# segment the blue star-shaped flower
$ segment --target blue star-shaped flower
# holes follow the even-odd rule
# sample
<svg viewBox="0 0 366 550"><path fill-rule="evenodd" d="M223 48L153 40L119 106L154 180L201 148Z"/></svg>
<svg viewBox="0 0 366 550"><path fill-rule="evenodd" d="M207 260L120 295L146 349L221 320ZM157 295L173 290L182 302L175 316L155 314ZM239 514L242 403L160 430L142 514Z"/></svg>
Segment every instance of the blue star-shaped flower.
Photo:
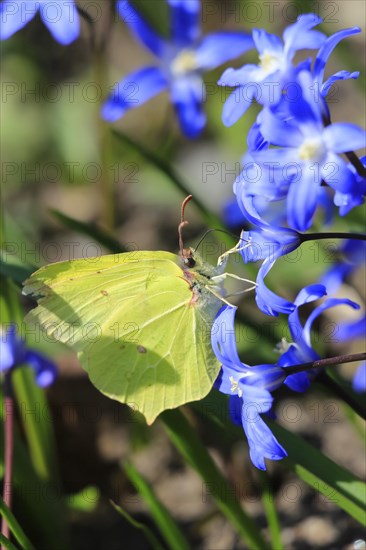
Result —
<svg viewBox="0 0 366 550"><path fill-rule="evenodd" d="M282 343L285 347L285 351L281 356L277 364L282 367L286 367L303 363L314 361L321 358L313 348L311 341L311 331L312 325L316 318L328 309L340 305L346 305L358 310L360 306L356 303L348 299L328 298L320 305L313 310L303 326L300 320L299 308L305 304L312 302L322 297L326 294L326 290L324 286L320 284L314 285L310 285L301 290L295 301L295 309L288 317L288 326L293 342L289 344ZM286 379L285 384L294 391L303 392L309 388L311 381L315 377L315 372L300 372L300 373L289 375Z"/></svg>
<svg viewBox="0 0 366 550"><path fill-rule="evenodd" d="M215 354L222 365L222 369L214 386L223 393L230 395L229 405L232 420L236 423L242 425L248 440L251 460L255 466L262 470L266 469L264 458L279 460L288 455L279 443L259 414L268 413L272 407L273 399L270 392L277 388L283 383L285 376L283 369L274 365L261 365L250 367L242 363L237 352L234 328L235 307L224 306L217 315L211 330L211 342Z"/></svg>
<svg viewBox="0 0 366 550"><path fill-rule="evenodd" d="M267 163L272 166L277 166L280 170L295 171L296 177L290 182L287 198L287 215L289 227L304 231L310 227L318 204L319 189L323 180L333 189L343 194L360 196L359 182L347 164L338 154L359 149L366 145L366 132L355 124L337 122L324 127L324 115L323 102L314 97L311 90L312 82L310 72L301 70L298 77L300 95L296 101L283 101L278 107L266 108L262 111L260 131L264 138L277 148L251 152L254 159L261 164Z"/></svg>
<svg viewBox="0 0 366 550"><path fill-rule="evenodd" d="M46 357L33 349L28 348L23 340L18 337L15 325L11 325L8 329L2 332L0 338L0 372L4 373L10 370L26 365L31 366L34 370L36 381L40 387L46 387L54 382L57 373L55 364Z"/></svg>
<svg viewBox="0 0 366 550"><path fill-rule="evenodd" d="M42 20L54 38L62 45L68 45L78 37L80 32L80 24L78 11L74 0L56 0L52 1L46 0L4 0L0 5L0 39L5 40L21 29L39 13Z"/></svg>
<svg viewBox="0 0 366 550"><path fill-rule="evenodd" d="M260 61L259 65L248 64L237 70L231 68L227 69L219 80L219 84L225 86L238 87L227 99L223 111L223 120L225 125L229 126L235 123L247 110L255 98L261 105L270 105L277 104L281 98L284 86L292 71L292 60L297 51L304 48L313 49L319 48L326 41L326 35L312 28L317 25L323 20L314 14L308 13L300 16L294 24L285 29L282 42L280 38L261 29L253 29L253 39L258 52Z"/></svg>
<svg viewBox="0 0 366 550"><path fill-rule="evenodd" d="M117 84L102 108L102 117L111 123L124 115L126 111L141 105L165 89L169 90L172 102L177 113L182 130L187 137L194 138L200 134L206 123L206 116L202 108L205 96L205 88L201 74L205 71L210 70L243 53L253 47L253 41L250 35L240 32L219 32L208 35L199 40L200 31L199 24L200 0L168 0L171 11L171 24L172 38L169 42L157 35L141 17L127 0L118 0L117 9L121 17L131 29L133 33L160 61L158 66L143 67L124 78Z"/></svg>

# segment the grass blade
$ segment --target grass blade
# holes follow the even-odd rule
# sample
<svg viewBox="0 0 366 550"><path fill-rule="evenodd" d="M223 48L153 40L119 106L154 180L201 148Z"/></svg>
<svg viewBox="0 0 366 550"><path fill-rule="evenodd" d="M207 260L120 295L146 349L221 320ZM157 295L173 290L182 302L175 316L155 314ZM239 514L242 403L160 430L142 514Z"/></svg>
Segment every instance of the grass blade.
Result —
<svg viewBox="0 0 366 550"><path fill-rule="evenodd" d="M301 438L282 427L272 422L268 422L272 431L284 446L287 451L289 456L285 461L290 468L303 480L317 491L323 495L325 500L333 502L362 524L366 526L366 508L365 504L366 488L366 484L344 468L334 462Z"/></svg>
<svg viewBox="0 0 366 550"><path fill-rule="evenodd" d="M128 477L147 504L156 523L160 530L162 535L172 550L189 550L190 546L176 523L168 511L158 499L150 485L134 467L131 463L124 463L123 467Z"/></svg>
<svg viewBox="0 0 366 550"><path fill-rule="evenodd" d="M197 471L210 491L222 513L226 516L234 527L240 534L251 550L263 550L267 546L259 531L255 523L244 511L232 493L232 489L216 466L207 450L198 437L196 432L191 426L184 415L178 410L170 410L164 412L160 417L172 442L177 448L187 462Z"/></svg>
<svg viewBox="0 0 366 550"><path fill-rule="evenodd" d="M271 486L270 479L269 475L265 472L260 471L259 473L261 481L261 487L262 501L267 520L268 525L271 537L272 548L274 548L277 550L282 550L284 549L281 538L281 529L275 503L273 491L271 490Z"/></svg>
<svg viewBox="0 0 366 550"><path fill-rule="evenodd" d="M115 510L127 520L131 525L137 529L141 530L151 545L153 550L164 550L164 549L158 540L153 533L147 526L140 522L134 519L129 513L119 506L112 501L110 501Z"/></svg>
<svg viewBox="0 0 366 550"><path fill-rule="evenodd" d="M31 543L11 511L6 505L3 499L0 496L0 512L1 516L5 519L8 525L10 530L18 542L24 550L34 550L32 543ZM7 541L8 547L9 549L9 544L14 548L10 541ZM4 536L2 538L6 540ZM1 542L3 543L3 539Z"/></svg>

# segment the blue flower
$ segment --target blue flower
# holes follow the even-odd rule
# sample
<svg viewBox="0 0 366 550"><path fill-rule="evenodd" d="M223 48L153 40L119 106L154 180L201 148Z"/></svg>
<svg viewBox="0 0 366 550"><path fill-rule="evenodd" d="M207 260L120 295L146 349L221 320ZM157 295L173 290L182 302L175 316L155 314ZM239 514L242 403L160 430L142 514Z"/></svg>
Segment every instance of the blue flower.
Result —
<svg viewBox="0 0 366 550"><path fill-rule="evenodd" d="M314 14L309 13L300 16L294 24L286 28L283 35L283 44L279 37L258 29L253 29L253 39L259 54L260 65L248 64L237 70L231 68L226 70L219 81L219 85L238 87L228 98L223 108L223 121L225 125L229 126L236 122L248 109L253 99L263 105L274 105L280 101L285 83L289 80L292 70L292 60L297 51L301 49L317 49L326 41L326 36L319 31L311 30L323 20Z"/></svg>
<svg viewBox="0 0 366 550"><path fill-rule="evenodd" d="M25 341L18 337L15 326L11 325L7 330L1 332L0 347L0 372L4 373L10 370L23 366L27 364L33 368L38 385L42 387L46 387L54 382L57 373L55 364L38 352L32 349L26 347Z"/></svg>
<svg viewBox="0 0 366 550"><path fill-rule="evenodd" d="M257 229L242 232L238 248L242 256L245 263L264 260L258 272L256 282L256 302L261 311L268 315L278 316L279 313L290 313L296 308L294 304L272 292L265 284L264 280L278 258L295 250L301 243L301 235L292 229L271 225L261 219L253 205L253 197L248 196L245 205L241 198L241 194L238 197L238 203L247 220L256 225Z"/></svg>
<svg viewBox="0 0 366 550"><path fill-rule="evenodd" d="M325 127L323 120L324 113L321 101L315 100L311 91L311 76L309 72L303 71L298 74L298 81L301 86L301 92L296 101L282 101L279 108L265 108L261 114L260 131L264 138L278 148L252 152L253 158L262 165L266 163L285 171L294 172L294 176L290 182L287 198L287 215L289 227L304 231L310 227L318 204L319 188L323 180L336 191L343 194L360 196L359 184L354 174L338 154L363 148L366 143L366 132L352 123L335 123Z"/></svg>
<svg viewBox="0 0 366 550"><path fill-rule="evenodd" d="M324 73L326 64L330 55L339 42L345 38L354 34L361 32L360 28L356 26L348 29L344 29L337 32L327 38L320 48L315 60L312 73L315 86L323 97L326 97L331 87L336 81L340 80L357 79L360 73L358 71L352 72L344 70L339 71L330 76L325 82L324 79Z"/></svg>
<svg viewBox="0 0 366 550"><path fill-rule="evenodd" d="M366 392L366 362L363 362L358 368L355 373L353 380L353 387L354 391L358 393L362 393Z"/></svg>
<svg viewBox="0 0 366 550"><path fill-rule="evenodd" d="M360 205L364 203L366 192L366 177L361 175L357 173L356 168L350 163L347 164L349 170L351 171L355 180L355 184L352 188L351 192L336 191L334 198L334 204L339 206L339 214L343 216L347 215L353 208ZM360 159L360 161L366 169L366 155Z"/></svg>
<svg viewBox="0 0 366 550"><path fill-rule="evenodd" d="M341 30L328 38L323 34L311 29L323 21L319 17L310 13L301 15L296 22L285 30L283 36L283 43L276 35L272 35L263 30L254 29L253 34L254 42L259 54L260 65L248 64L237 70L227 69L219 81L219 85L237 87L225 103L223 111L223 122L228 126L234 124L246 111L254 99L263 106L276 105L282 98L284 93L290 96L296 86L296 76L298 71L305 69L312 72L313 85L311 89L324 98L335 81L359 78L359 72L350 72L343 70L336 73L323 82L326 63L333 50L342 39L361 31L359 27ZM311 58L295 66L291 63L295 54L299 49L316 49L320 48L315 60L313 69L311 69ZM324 105L325 112L328 112L325 103Z"/></svg>
<svg viewBox="0 0 366 550"><path fill-rule="evenodd" d="M55 0L51 2L47 0L4 0L0 5L0 40L7 39L21 29L39 13L42 20L54 38L62 45L68 45L72 42L79 36L80 28L79 14L74 0L70 0L66 2L63 0Z"/></svg>
<svg viewBox="0 0 366 550"><path fill-rule="evenodd" d="M322 297L326 294L326 290L323 285L318 284L308 286L301 290L295 301L295 308L288 318L288 326L293 342L289 344L282 342L281 346L286 350L281 356L277 364L283 367L314 361L321 358L313 348L311 342L311 331L312 325L316 318L326 310L339 305L346 305L358 310L360 306L351 300L332 298L327 299L319 306L312 311L304 325L300 322L299 308L303 305L314 301ZM285 384L294 391L303 392L309 388L311 381L315 375L313 371L309 373L305 372L289 375L286 379Z"/></svg>
<svg viewBox="0 0 366 550"><path fill-rule="evenodd" d="M215 354L222 365L222 369L214 386L223 393L230 395L230 402L229 402L231 417L234 422L242 425L248 440L251 460L255 466L262 470L266 469L264 458L279 460L288 455L279 443L259 414L269 412L272 406L273 398L270 392L279 387L285 379L284 370L274 365L260 365L253 367L243 364L238 357L234 328L235 307L224 306L219 312L214 322L211 333L211 342Z"/></svg>
<svg viewBox="0 0 366 550"><path fill-rule="evenodd" d="M159 66L150 66L139 69L121 80L116 86L102 108L102 117L112 123L125 114L128 110L139 106L164 90L168 89L183 132L187 137L194 138L200 134L206 123L206 116L202 108L205 94L202 72L213 69L253 47L253 41L250 35L244 33L226 32L211 33L198 42L200 31L199 24L200 0L168 0L171 11L171 23L172 39L168 42L158 36L141 17L127 0L118 0L117 5L118 12L137 38L160 60Z"/></svg>
<svg viewBox="0 0 366 550"><path fill-rule="evenodd" d="M328 292L333 294L337 292L342 283L356 271L366 263L366 241L348 239L339 250L344 259L335 263L321 278L319 282L326 286ZM340 322L337 328L337 338L341 341L345 341L357 339L362 339L366 333L366 313L361 318L354 321Z"/></svg>

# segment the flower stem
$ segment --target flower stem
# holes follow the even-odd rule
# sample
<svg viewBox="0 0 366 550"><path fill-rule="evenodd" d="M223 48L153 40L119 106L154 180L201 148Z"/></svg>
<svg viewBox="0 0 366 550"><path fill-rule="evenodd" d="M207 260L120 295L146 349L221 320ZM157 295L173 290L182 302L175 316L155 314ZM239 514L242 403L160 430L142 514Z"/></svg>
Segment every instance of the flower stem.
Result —
<svg viewBox="0 0 366 550"><path fill-rule="evenodd" d="M336 356L324 359L320 359L315 361L282 368L288 375L310 370L315 369L358 361L366 360L366 352L353 354ZM336 395L346 403L362 418L366 420L366 412L359 402L353 399L352 395L334 380L325 372L321 372L317 378L317 382L319 382L327 388L332 390Z"/></svg>
<svg viewBox="0 0 366 550"><path fill-rule="evenodd" d="M316 360L311 362L304 363L283 368L287 375L293 374L314 369L323 368L329 366L334 366L340 364L366 360L366 352L352 354L340 355L328 358Z"/></svg>
<svg viewBox="0 0 366 550"><path fill-rule="evenodd" d="M345 154L345 155L355 168L358 174L363 177L366 177L366 168L362 163L358 156L352 151L351 151L343 153Z"/></svg>
<svg viewBox="0 0 366 550"><path fill-rule="evenodd" d="M343 232L326 232L322 233L318 233L300 234L301 242L311 241L313 240L336 239L347 239L362 240L366 241L366 234L351 233Z"/></svg>
<svg viewBox="0 0 366 550"><path fill-rule="evenodd" d="M5 373L4 386L4 402L5 406L4 413L4 432L5 446L4 469L4 474L3 497L4 502L9 509L11 509L12 497L12 480L13 458L13 436L14 414L14 402L11 384L11 372ZM9 527L5 519L3 517L1 532L4 537L9 538Z"/></svg>

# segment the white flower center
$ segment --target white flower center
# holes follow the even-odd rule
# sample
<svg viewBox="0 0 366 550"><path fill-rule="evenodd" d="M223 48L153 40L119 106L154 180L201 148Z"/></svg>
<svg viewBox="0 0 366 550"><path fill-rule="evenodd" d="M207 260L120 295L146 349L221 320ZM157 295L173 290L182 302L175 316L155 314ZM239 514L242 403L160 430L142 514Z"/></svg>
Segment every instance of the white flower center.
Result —
<svg viewBox="0 0 366 550"><path fill-rule="evenodd" d="M172 73L176 76L180 76L193 71L198 68L198 64L196 54L194 50L184 49L175 57L171 63L171 69Z"/></svg>
<svg viewBox="0 0 366 550"><path fill-rule="evenodd" d="M286 338L283 337L280 342L277 343L275 347L274 351L279 354L283 354L283 353L287 352L291 345L286 339Z"/></svg>
<svg viewBox="0 0 366 550"><path fill-rule="evenodd" d="M235 379L231 376L229 379L232 385L231 387L231 391L234 393L238 392L237 393L239 397L242 397L242 391L239 387L238 381L234 380Z"/></svg>
<svg viewBox="0 0 366 550"><path fill-rule="evenodd" d="M276 71L281 67L282 61L282 56L271 52L266 49L259 57L260 62L260 66L268 75Z"/></svg>
<svg viewBox="0 0 366 550"><path fill-rule="evenodd" d="M298 151L299 157L301 160L308 161L321 161L325 157L327 150L326 146L322 139L318 137L314 138L306 138L303 142Z"/></svg>

